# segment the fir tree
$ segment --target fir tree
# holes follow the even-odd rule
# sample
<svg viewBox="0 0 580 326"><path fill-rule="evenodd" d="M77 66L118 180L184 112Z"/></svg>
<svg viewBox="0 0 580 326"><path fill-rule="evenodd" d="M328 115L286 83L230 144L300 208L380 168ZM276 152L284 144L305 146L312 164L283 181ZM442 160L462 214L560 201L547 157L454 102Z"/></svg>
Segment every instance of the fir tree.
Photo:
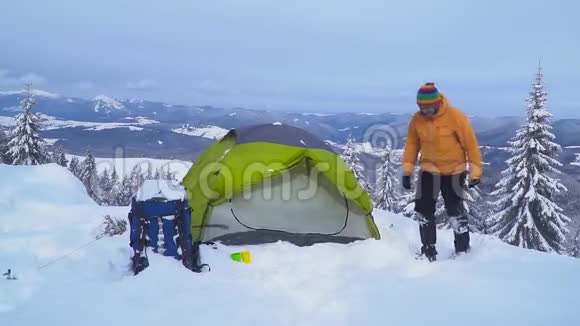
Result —
<svg viewBox="0 0 580 326"><path fill-rule="evenodd" d="M78 178L81 179L81 164L78 158L76 156L72 158L69 164L69 171Z"/></svg>
<svg viewBox="0 0 580 326"><path fill-rule="evenodd" d="M119 198L120 188L120 184L118 176L115 167L113 167L113 170L110 177L111 189L110 196L109 194L110 205L113 206L118 206L120 205Z"/></svg>
<svg viewBox="0 0 580 326"><path fill-rule="evenodd" d="M98 181L97 175L96 162L91 152L87 150L87 155L85 159L82 163L80 169L80 179L86 187L87 192L92 199L97 199L97 186L98 188L97 179Z"/></svg>
<svg viewBox="0 0 580 326"><path fill-rule="evenodd" d="M399 184L397 176L397 169L394 161L390 144L386 144L385 153L382 158L382 164L377 172L378 176L376 189L377 191L375 200L377 208L398 213L398 204L400 200L400 193L397 191Z"/></svg>
<svg viewBox="0 0 580 326"><path fill-rule="evenodd" d="M570 244L568 248L568 255L572 256L573 257L580 258L580 227L578 227L574 237L570 239Z"/></svg>
<svg viewBox="0 0 580 326"><path fill-rule="evenodd" d="M496 190L491 194L498 197L492 204L496 209L490 220L492 224L489 230L505 241L516 246L550 252L554 251L560 253L564 252L564 244L568 230L566 226L570 219L563 214L563 210L553 201L556 194L566 189L555 176L560 173L557 168L562 165L554 158L561 149L559 145L554 142L555 136L550 132L552 114L546 109L546 98L547 94L544 90L542 67L538 67L538 71L528 99L527 121L519 130L509 143L512 157L506 161L508 166L502 173L502 178L496 185Z"/></svg>
<svg viewBox="0 0 580 326"><path fill-rule="evenodd" d="M68 161L66 158L66 156L62 147L61 146L56 146L52 155L52 162L64 167L67 167L68 163Z"/></svg>
<svg viewBox="0 0 580 326"><path fill-rule="evenodd" d="M24 97L20 103L22 112L16 116L16 126L12 132L10 140L8 144L8 153L13 165L36 165L48 163L50 158L46 150L44 140L40 137L39 132L41 129L41 123L39 117L32 110L36 102L32 97L31 84L27 82Z"/></svg>
<svg viewBox="0 0 580 326"><path fill-rule="evenodd" d="M372 193L372 190L365 176L364 171L364 166L360 160L359 156L359 152L356 148L355 139L350 134L341 157L344 161L350 168L353 172L355 177L366 192Z"/></svg>
<svg viewBox="0 0 580 326"><path fill-rule="evenodd" d="M8 144L9 140L7 136L4 132L4 131L0 130L0 164L10 164L10 161L8 153Z"/></svg>
<svg viewBox="0 0 580 326"><path fill-rule="evenodd" d="M109 206L111 205L112 200L111 196L113 188L111 182L107 168L106 170L105 168L98 178L98 192L97 196L99 200L99 204Z"/></svg>

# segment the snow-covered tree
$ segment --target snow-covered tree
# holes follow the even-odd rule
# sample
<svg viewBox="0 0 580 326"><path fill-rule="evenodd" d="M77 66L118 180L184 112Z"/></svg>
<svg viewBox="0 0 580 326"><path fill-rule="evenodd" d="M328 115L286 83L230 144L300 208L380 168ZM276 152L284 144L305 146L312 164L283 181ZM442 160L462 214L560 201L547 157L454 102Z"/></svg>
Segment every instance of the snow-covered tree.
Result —
<svg viewBox="0 0 580 326"><path fill-rule="evenodd" d="M90 151L87 151L87 154L85 158L80 167L80 179L86 187L87 192L91 198L96 199L98 184L98 179L95 159Z"/></svg>
<svg viewBox="0 0 580 326"><path fill-rule="evenodd" d="M9 140L7 136L4 132L5 131L0 130L0 164L9 164L10 162L8 152L8 144Z"/></svg>
<svg viewBox="0 0 580 326"><path fill-rule="evenodd" d="M400 192L398 191L399 185L397 169L396 163L393 159L392 150L389 143L385 149L385 153L382 158L382 166L378 169L377 174L378 175L376 188L377 190L375 196L376 207L387 211L398 212L398 204L400 200Z"/></svg>
<svg viewBox="0 0 580 326"><path fill-rule="evenodd" d="M68 161L65 154L63 149L62 146L56 146L54 149L52 156L52 162L56 163L61 166L66 167L67 167L68 163Z"/></svg>
<svg viewBox="0 0 580 326"><path fill-rule="evenodd" d="M580 227L578 227L574 237L570 239L570 243L568 249L568 255L575 257L580 258Z"/></svg>
<svg viewBox="0 0 580 326"><path fill-rule="evenodd" d="M554 142L555 136L550 132L552 114L546 109L546 102L547 94L544 89L542 68L538 66L538 71L529 96L526 123L518 129L515 135L509 143L512 157L506 161L508 166L502 173L502 178L496 185L496 190L491 193L497 198L492 204L496 209L490 220L491 224L490 230L504 241L516 246L544 251L561 253L565 251L564 247L567 231L567 224L570 220L554 200L555 194L567 190L556 177L561 172L556 168L562 165L555 157L561 149L559 145Z"/></svg>
<svg viewBox="0 0 580 326"><path fill-rule="evenodd" d="M121 185L115 167L113 167L113 170L110 176L110 184L111 188L109 198L109 204L112 206L119 206L120 204L119 199L120 187Z"/></svg>
<svg viewBox="0 0 580 326"><path fill-rule="evenodd" d="M45 143L39 134L41 127L41 122L37 114L33 112L33 107L36 103L32 95L31 88L31 84L27 82L25 93L20 105L22 112L16 116L16 125L11 133L8 145L8 153L13 165L36 165L48 163L50 160Z"/></svg>
<svg viewBox="0 0 580 326"><path fill-rule="evenodd" d="M102 205L110 206L112 201L112 192L113 188L109 174L107 169L104 169L102 173L98 177L98 191L97 196L99 200L99 204Z"/></svg>
<svg viewBox="0 0 580 326"><path fill-rule="evenodd" d="M341 157L344 161L350 168L353 172L356 178L360 184L367 192L372 193L372 189L370 184L368 182L364 172L365 168L359 157L360 152L357 150L354 137L350 134L347 139L346 145Z"/></svg>
<svg viewBox="0 0 580 326"><path fill-rule="evenodd" d="M78 178L81 179L81 164L78 158L76 157L72 157L70 162L69 165L69 171Z"/></svg>

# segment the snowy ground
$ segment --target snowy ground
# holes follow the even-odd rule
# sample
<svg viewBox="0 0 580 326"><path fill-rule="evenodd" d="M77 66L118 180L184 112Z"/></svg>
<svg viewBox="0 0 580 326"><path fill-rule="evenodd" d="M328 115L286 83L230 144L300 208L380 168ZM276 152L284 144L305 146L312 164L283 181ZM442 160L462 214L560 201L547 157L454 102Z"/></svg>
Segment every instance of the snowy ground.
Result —
<svg viewBox="0 0 580 326"><path fill-rule="evenodd" d="M40 167L0 166L0 270L13 269L19 279L14 281L0 279L0 325L193 325L200 324L223 325L522 325L580 325L580 316L574 308L580 300L580 260L511 247L491 237L474 236L472 254L452 260L448 258L453 249L451 232L439 232L440 262L430 263L413 259L419 239L415 223L403 217L381 212L375 214L383 239L364 241L349 245L324 244L301 248L284 243L239 248L219 246L215 249L203 247L203 261L211 265L212 272L200 274L191 273L173 259L149 253L151 266L136 277L128 273L129 250L127 234L92 242L98 231L104 214L125 217L128 208L105 208L96 206L82 191L82 185L64 169L53 165ZM245 265L231 261L227 256L240 248L252 251L252 264Z"/></svg>

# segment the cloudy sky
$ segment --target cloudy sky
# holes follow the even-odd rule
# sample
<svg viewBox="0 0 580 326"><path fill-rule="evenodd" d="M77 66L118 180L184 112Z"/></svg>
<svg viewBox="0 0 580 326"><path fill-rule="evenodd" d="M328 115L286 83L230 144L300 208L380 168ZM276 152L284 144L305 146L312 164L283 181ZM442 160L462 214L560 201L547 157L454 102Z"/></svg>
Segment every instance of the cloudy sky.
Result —
<svg viewBox="0 0 580 326"><path fill-rule="evenodd" d="M544 67L551 109L559 117L580 117L580 43L580 2L575 0L492 0L488 1L438 0L393 1L389 0L328 1L324 0L173 0L169 1L115 0L82 1L74 0L2 0L0 15L0 90L20 88L23 80L31 80L39 88L71 96L91 97L102 94L125 98L140 98L186 104L316 112L346 111L363 112L413 112L415 91L424 81L435 81L455 104L470 114L487 115L514 115L522 113L525 98L540 58Z"/></svg>

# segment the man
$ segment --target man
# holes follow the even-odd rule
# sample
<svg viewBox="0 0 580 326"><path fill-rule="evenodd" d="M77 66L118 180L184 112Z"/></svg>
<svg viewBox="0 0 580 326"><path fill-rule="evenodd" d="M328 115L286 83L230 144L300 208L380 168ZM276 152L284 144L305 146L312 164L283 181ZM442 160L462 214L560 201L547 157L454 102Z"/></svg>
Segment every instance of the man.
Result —
<svg viewBox="0 0 580 326"><path fill-rule="evenodd" d="M469 165L469 177L468 184L470 188L479 184L482 175L481 156L479 146L474 132L466 115L450 105L445 95L439 92L434 83L427 83L418 90L417 101L420 110L415 113L409 125L403 160L404 175L402 181L404 188L411 189L411 178L419 152L420 154L420 173L418 177L417 191L414 209L419 222L420 235L422 243L421 253L430 261L436 260L436 234L435 213L437 200L441 191L447 213L454 227L455 245L456 253L467 252L470 247L467 215L463 205L463 195L467 174L467 166Z"/></svg>

